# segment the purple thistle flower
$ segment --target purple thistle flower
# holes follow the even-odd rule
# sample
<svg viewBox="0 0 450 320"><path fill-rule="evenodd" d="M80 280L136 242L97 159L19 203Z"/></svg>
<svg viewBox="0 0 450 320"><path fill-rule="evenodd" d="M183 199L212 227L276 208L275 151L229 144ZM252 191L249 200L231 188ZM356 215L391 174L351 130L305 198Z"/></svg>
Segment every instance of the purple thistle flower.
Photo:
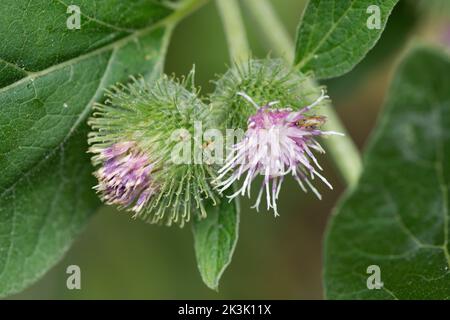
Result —
<svg viewBox="0 0 450 320"><path fill-rule="evenodd" d="M321 136L342 134L331 131L322 131L318 128L325 122L325 117L317 116L309 116L305 114L327 97L323 91L321 97L312 104L298 111L293 111L289 108L281 109L272 108L278 101L271 102L264 106L260 107L245 93L240 92L239 94L251 103L257 110L255 114L248 118L248 127L243 140L234 145L231 153L227 158L224 165L219 171L219 175L216 179L218 190L222 192L229 188L234 182L244 178L242 185L237 192L227 197L231 199L241 194L250 196L251 184L258 175L263 175L264 177L254 208L258 210L264 190L266 194L267 209L273 208L275 216L278 216L277 205L277 200L283 180L286 175L291 174L299 184L303 191L307 191L306 184L316 195L320 200L321 196L311 182L317 175L328 187L332 189L331 185L318 171L322 170L312 151L325 152L315 138Z"/></svg>
<svg viewBox="0 0 450 320"><path fill-rule="evenodd" d="M95 158L102 163L102 167L94 173L100 183L94 188L101 194L101 198L108 204L118 205L121 207L126 207L139 214L142 209L155 192L150 175L154 166L149 160L148 156L138 148L134 142L120 142L96 151L100 154Z"/></svg>

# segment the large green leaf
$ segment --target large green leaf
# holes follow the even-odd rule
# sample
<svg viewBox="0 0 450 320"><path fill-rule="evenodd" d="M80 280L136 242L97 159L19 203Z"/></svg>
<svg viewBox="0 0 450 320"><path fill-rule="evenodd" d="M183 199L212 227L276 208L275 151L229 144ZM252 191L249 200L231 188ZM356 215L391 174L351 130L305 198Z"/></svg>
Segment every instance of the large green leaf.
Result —
<svg viewBox="0 0 450 320"><path fill-rule="evenodd" d="M63 0L1 0L0 29L0 61L8 64L10 71L16 70L16 77L22 77L28 73L42 70L51 66L88 53L113 43L155 23L170 14L171 10L159 3L163 1L145 0L130 1L120 0L73 0L69 1ZM67 7L77 5L81 14L81 29L68 30L66 23L67 19L71 16L71 11Z"/></svg>
<svg viewBox="0 0 450 320"><path fill-rule="evenodd" d="M450 59L445 53L426 48L417 48L410 53L401 65L393 82L383 117L365 156L364 171L356 188L340 204L330 225L325 247L325 284L327 297L334 299L354 298L363 299L450 299L449 207L450 159ZM367 269L371 265L380 266L382 288L369 290L366 284L368 276Z"/></svg>
<svg viewBox="0 0 450 320"><path fill-rule="evenodd" d="M131 3L125 0L105 1L70 1L79 6L82 13L80 30L67 30L66 25L66 5L61 1L39 1L5 0L0 5L0 100L0 165L1 169L0 186L0 297L22 289L34 281L53 265L68 248L74 237L98 206L98 201L91 189L94 183L88 158L86 140L87 128L84 123L90 112L92 104L102 98L105 87L118 81L126 81L130 74L155 74L160 72L171 27L156 23L172 11L155 1L144 0Z"/></svg>
<svg viewBox="0 0 450 320"><path fill-rule="evenodd" d="M217 206L209 205L207 209L208 215L206 219L198 220L194 221L193 228L195 249L198 267L204 283L210 288L214 290L218 290L219 281L223 273L231 261L238 238L239 220L240 209L238 199L231 202L224 200Z"/></svg>
<svg viewBox="0 0 450 320"><path fill-rule="evenodd" d="M304 72L312 71L318 79L337 77L349 71L362 60L367 53L377 42L383 31L390 14L398 0L310 0L305 11L297 32L296 43L295 64ZM378 6L381 24L379 29L369 29L366 21L377 11L367 10L372 6Z"/></svg>

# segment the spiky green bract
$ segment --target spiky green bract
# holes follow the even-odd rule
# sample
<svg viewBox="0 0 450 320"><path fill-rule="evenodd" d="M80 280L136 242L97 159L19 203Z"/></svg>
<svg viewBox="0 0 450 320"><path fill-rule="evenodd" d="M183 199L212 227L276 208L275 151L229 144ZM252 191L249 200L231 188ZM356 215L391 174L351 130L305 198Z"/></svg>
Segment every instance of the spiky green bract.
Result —
<svg viewBox="0 0 450 320"><path fill-rule="evenodd" d="M222 124L227 128L240 128L246 131L248 118L255 113L256 109L247 101L241 96L236 93L243 92L253 99L260 107L270 102L279 101L279 103L272 108L285 108L289 107L295 110L308 105L320 96L320 88L314 86L308 76L300 73L294 70L281 59L253 59L241 65L236 64L215 82L216 86L216 90L211 97L212 111L218 122Z"/></svg>
<svg viewBox="0 0 450 320"><path fill-rule="evenodd" d="M151 223L164 223L168 225L175 223L182 226L190 219L193 212L201 218L207 217L203 205L203 199L209 199L216 203L216 196L209 183L214 176L213 170L206 164L195 164L192 158L196 152L202 152L202 145L195 142L194 122L201 123L204 130L213 125L208 108L198 97L193 85L193 71L187 79L180 81L164 76L157 80L150 82L133 78L128 85L118 84L107 91L105 104L95 104L93 117L89 121L93 131L89 134L90 152L98 154L92 158L94 166L103 165L101 154L102 150L121 142L133 142L148 158L154 166L151 173L152 186L156 191L145 206L136 215ZM187 162L180 163L173 161L172 152L178 143L187 143L192 155Z"/></svg>

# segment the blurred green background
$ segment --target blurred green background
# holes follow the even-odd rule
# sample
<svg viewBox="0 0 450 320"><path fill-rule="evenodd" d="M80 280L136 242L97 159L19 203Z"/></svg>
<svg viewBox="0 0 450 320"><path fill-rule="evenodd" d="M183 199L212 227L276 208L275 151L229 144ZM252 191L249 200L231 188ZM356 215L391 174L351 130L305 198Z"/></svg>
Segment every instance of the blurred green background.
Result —
<svg viewBox="0 0 450 320"><path fill-rule="evenodd" d="M38 282L23 292L12 297L19 299L108 299L321 299L323 295L321 279L322 267L322 242L327 220L344 188L332 165L323 157L326 175L335 187L334 192L322 187L323 201L318 201L310 194L303 194L294 181L287 181L282 190L279 205L280 217L276 218L268 212L257 212L249 208L252 203L246 199L242 201L240 236L233 260L222 279L219 292L210 291L202 282L196 266L191 229L188 225L184 229L152 226L130 218L129 214L118 212L110 207L101 209L91 220L64 258ZM326 82L335 106L359 147L363 147L380 111L393 68L410 40L419 37L439 41L445 29L450 26L441 9L429 10L429 2L450 3L448 0L423 1L417 0L400 0L378 45L358 67L344 77ZM225 39L215 6L213 1L181 23L174 32L166 62L166 73L186 74L195 62L197 71L197 81L206 95L214 88L210 82L217 74L225 71L228 57ZM272 0L273 5L293 37L305 3L303 0ZM271 50L262 38L255 21L242 0L242 7L254 56L265 57ZM66 267L73 264L80 266L82 278L82 290L67 290L66 285Z"/></svg>

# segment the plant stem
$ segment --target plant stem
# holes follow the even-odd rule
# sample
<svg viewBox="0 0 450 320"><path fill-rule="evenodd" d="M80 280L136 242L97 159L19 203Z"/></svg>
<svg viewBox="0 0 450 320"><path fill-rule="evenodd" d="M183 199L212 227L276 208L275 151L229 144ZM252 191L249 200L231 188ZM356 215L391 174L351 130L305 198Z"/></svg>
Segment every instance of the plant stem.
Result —
<svg viewBox="0 0 450 320"><path fill-rule="evenodd" d="M354 186L358 180L362 169L361 157L358 149L354 143L334 109L330 106L329 108L323 108L323 112L327 119L324 129L327 130L337 131L345 134L345 137L331 137L322 141L346 183L350 187ZM291 64L294 54L294 45L287 32L274 11L270 3L266 0L245 0L260 27L276 54L286 58Z"/></svg>
<svg viewBox="0 0 450 320"><path fill-rule="evenodd" d="M293 44L289 34L282 24L279 21L271 5L268 1L252 0L244 0L252 13L258 21L259 27L269 40L271 48L275 51L276 54L284 58L289 62L293 62L294 56Z"/></svg>
<svg viewBox="0 0 450 320"><path fill-rule="evenodd" d="M327 117L327 121L323 127L325 130L341 132L346 135L341 137L337 136L332 136L323 140L326 149L332 157L335 164L346 183L350 187L355 186L358 180L362 170L362 165L361 156L359 151L336 112L330 103L329 107L321 109L322 114Z"/></svg>
<svg viewBox="0 0 450 320"><path fill-rule="evenodd" d="M176 9L173 14L171 14L168 18L164 20L164 23L169 25L173 25L177 23L182 19L194 12L202 6L206 4L209 0L183 0Z"/></svg>
<svg viewBox="0 0 450 320"><path fill-rule="evenodd" d="M228 45L230 55L232 62L238 63L247 61L251 57L246 34L239 6L236 0L216 0L216 2L223 24Z"/></svg>

